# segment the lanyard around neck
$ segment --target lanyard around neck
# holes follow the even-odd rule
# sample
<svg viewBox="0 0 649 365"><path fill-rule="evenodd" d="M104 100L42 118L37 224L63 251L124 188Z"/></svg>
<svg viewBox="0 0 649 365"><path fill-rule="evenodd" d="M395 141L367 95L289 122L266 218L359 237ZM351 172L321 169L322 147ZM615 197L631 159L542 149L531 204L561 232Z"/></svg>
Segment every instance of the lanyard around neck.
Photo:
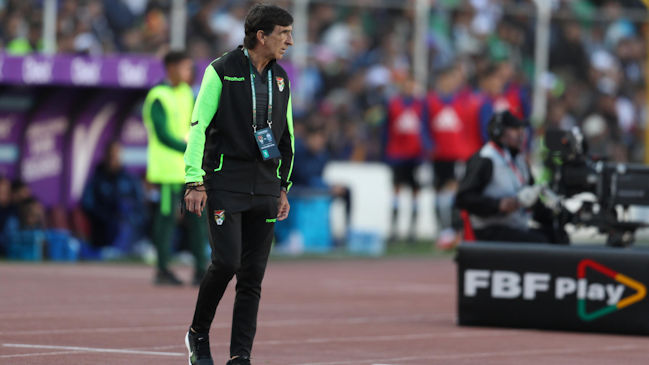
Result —
<svg viewBox="0 0 649 365"><path fill-rule="evenodd" d="M492 141L490 142L494 148L498 153L505 163L509 165L510 169L518 179L521 184L525 186L525 179L521 172L516 165L510 155L506 154L502 148Z"/></svg>
<svg viewBox="0 0 649 365"><path fill-rule="evenodd" d="M256 131L257 127L257 116L256 95L255 80L254 82L255 72L247 49L244 49L244 53L249 60L250 78L251 84L252 98L253 130ZM267 72L268 98L268 113L267 120L268 126L272 128L272 77L271 70L272 69L268 68Z"/></svg>

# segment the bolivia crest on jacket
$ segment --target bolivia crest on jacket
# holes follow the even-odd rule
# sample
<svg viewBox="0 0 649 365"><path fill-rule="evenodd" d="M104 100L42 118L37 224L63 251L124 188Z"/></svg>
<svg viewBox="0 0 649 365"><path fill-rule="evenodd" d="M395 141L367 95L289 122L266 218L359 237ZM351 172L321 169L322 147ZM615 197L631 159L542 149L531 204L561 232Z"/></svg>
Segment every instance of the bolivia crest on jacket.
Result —
<svg viewBox="0 0 649 365"><path fill-rule="evenodd" d="M279 91L282 92L284 89L285 84L284 82L284 78L282 77L276 77L276 80Z"/></svg>
<svg viewBox="0 0 649 365"><path fill-rule="evenodd" d="M221 225L224 223L225 217L225 210L215 210L214 213L214 217L216 224L220 226Z"/></svg>

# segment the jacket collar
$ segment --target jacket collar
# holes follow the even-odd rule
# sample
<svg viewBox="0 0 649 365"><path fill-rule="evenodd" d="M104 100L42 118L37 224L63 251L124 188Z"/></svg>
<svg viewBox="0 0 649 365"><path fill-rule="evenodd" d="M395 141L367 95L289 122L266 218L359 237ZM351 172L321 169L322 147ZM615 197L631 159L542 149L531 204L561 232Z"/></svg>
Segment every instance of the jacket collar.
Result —
<svg viewBox="0 0 649 365"><path fill-rule="evenodd" d="M236 51L238 51L242 60L245 62L248 62L248 60L243 51L244 49L243 45L239 45ZM276 59L271 59L265 68L265 70L266 70L272 67L276 64Z"/></svg>

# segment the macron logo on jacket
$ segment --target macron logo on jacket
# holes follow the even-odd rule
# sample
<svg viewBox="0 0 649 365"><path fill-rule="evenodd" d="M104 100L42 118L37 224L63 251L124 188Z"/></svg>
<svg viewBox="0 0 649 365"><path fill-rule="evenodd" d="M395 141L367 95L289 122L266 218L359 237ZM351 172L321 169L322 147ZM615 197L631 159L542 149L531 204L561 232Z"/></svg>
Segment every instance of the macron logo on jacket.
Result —
<svg viewBox="0 0 649 365"><path fill-rule="evenodd" d="M224 79L228 81L245 81L245 78L243 77L224 76Z"/></svg>

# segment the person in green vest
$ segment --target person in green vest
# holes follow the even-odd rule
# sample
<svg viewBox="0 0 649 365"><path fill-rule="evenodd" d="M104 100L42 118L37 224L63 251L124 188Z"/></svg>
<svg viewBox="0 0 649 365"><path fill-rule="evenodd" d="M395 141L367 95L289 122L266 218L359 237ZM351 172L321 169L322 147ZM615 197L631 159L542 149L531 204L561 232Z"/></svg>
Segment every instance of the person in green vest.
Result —
<svg viewBox="0 0 649 365"><path fill-rule="evenodd" d="M24 55L43 50L43 43L41 37L41 25L37 22L29 23L28 30L25 35L20 31L21 27L20 26L21 21L20 18L12 17L8 23L8 35L7 39L9 39L5 46L5 52L12 55Z"/></svg>
<svg viewBox="0 0 649 365"><path fill-rule="evenodd" d="M172 251L172 243L180 212L180 208L184 191L184 154L194 102L194 96L190 84L194 75L192 61L186 53L178 51L171 51L164 58L166 79L151 89L147 95L143 107L143 118L148 134L147 163L146 179L159 189L159 199L153 213L153 224L152 239L157 251L157 272L154 279L154 284L165 285L181 285L182 283L168 267ZM206 249L207 237L204 219L193 213L188 212L182 216L182 222L186 228L184 235L195 258L194 285L199 284L205 272L207 260Z"/></svg>

